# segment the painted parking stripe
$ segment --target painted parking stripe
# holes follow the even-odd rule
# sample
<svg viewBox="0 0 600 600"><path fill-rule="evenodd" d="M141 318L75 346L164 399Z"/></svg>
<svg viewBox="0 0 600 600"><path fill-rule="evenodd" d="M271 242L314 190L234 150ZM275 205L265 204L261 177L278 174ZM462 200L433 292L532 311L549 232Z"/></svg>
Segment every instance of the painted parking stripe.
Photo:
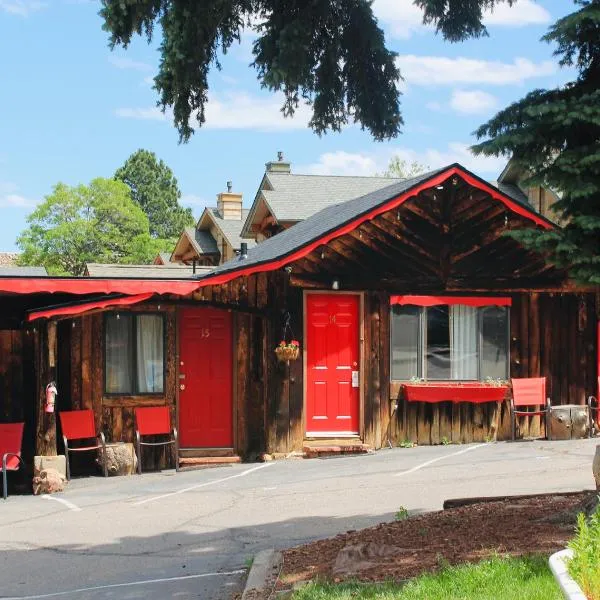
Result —
<svg viewBox="0 0 600 600"><path fill-rule="evenodd" d="M52 500L60 503L67 507L70 510L76 512L81 512L82 508L79 507L73 503L63 498L58 497L46 494L45 494L40 497L46 500Z"/></svg>
<svg viewBox="0 0 600 600"><path fill-rule="evenodd" d="M81 593L101 590L139 586L177 581L215 577L227 577L245 573L246 569L238 569L233 571L206 573L166 578L136 581L117 584L112 584L82 588L44 594L23 596L6 597L2 596L2 600L29 600L42 599Z"/></svg>
<svg viewBox="0 0 600 600"><path fill-rule="evenodd" d="M220 483L234 479L246 476L253 472L273 465L275 463L264 463L260 465L249 469L241 473L215 480L199 484L185 488L169 493L144 499L133 503L134 506L142 505L151 502L178 495L191 491Z"/></svg>
<svg viewBox="0 0 600 600"><path fill-rule="evenodd" d="M476 445L473 445L456 452L446 455L435 458L415 466L410 469L395 474L394 476L397 477L407 475L422 469L426 467L439 461L466 453L477 449L486 446L486 444L480 444Z"/></svg>

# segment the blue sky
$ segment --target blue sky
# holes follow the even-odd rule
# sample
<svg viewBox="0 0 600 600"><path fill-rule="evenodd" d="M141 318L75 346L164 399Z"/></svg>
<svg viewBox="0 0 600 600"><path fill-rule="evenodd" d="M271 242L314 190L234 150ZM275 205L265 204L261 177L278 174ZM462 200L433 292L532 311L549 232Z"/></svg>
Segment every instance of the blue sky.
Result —
<svg viewBox="0 0 600 600"><path fill-rule="evenodd" d="M292 121L279 114L280 99L261 90L251 63L251 33L244 35L242 44L233 48L223 60L223 70L211 75L211 95L206 126L196 132L189 144L178 145L178 135L170 121L155 108L156 96L151 80L159 60L156 48L137 38L128 50L110 51L98 12L100 2L84 0L0 0L0 250L13 250L28 213L60 181L70 184L86 183L98 176L110 177L131 153L140 147L153 151L171 167L179 181L184 204L191 206L196 217L232 179L234 190L244 193L244 204L250 206L264 170L264 164L282 150L295 172L370 175L384 168L394 154L435 167L457 161L490 180L502 169L503 159L473 158L466 149L474 141L471 132L497 110L535 88L555 86L570 79L570 73L559 69L548 45L538 41L555 19L570 11L573 5L563 0L519 0L512 9L502 5L486 19L491 37L452 45L421 25L421 16L410 0L375 0L374 9L391 48L399 53L399 64L404 77L402 107L405 122L404 133L393 142L376 143L356 126L320 138L307 129L308 111L303 108Z"/></svg>

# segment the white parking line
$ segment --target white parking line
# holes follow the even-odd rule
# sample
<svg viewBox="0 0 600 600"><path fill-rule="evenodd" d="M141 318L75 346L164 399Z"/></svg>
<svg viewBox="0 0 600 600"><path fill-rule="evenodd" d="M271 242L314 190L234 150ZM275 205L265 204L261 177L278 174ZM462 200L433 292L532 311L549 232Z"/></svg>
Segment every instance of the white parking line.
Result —
<svg viewBox="0 0 600 600"><path fill-rule="evenodd" d="M144 585L151 584L205 578L223 576L231 576L244 573L246 569L239 569L234 571L222 572L204 573L200 574L148 580L143 580L117 584L112 584L82 588L44 594L23 596L6 597L2 596L2 600L31 600L49 598L73 594L79 594L85 592Z"/></svg>
<svg viewBox="0 0 600 600"><path fill-rule="evenodd" d="M460 455L473 450L486 446L486 444L477 444L479 445L470 446L459 451L446 455L435 458L415 466L410 469L394 474L395 477L397 477L410 474L430 465L442 460L455 456Z"/></svg>
<svg viewBox="0 0 600 600"><path fill-rule="evenodd" d="M81 513L82 509L73 503L63 498L57 497L50 495L44 494L40 497L46 500L52 500L61 503L72 511Z"/></svg>
<svg viewBox="0 0 600 600"><path fill-rule="evenodd" d="M245 476L253 472L273 465L275 463L264 463L260 465L249 469L241 473L215 480L199 484L185 488L169 493L144 499L133 503L134 506L142 505L154 501L185 493L194 490L237 478Z"/></svg>

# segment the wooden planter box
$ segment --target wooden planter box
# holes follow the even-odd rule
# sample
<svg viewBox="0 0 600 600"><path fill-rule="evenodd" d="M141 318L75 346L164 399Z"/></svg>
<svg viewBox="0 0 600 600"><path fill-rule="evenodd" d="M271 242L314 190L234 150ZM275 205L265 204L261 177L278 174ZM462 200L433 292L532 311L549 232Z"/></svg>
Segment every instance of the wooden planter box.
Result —
<svg viewBox="0 0 600 600"><path fill-rule="evenodd" d="M501 402L506 398L508 387L507 385L497 386L489 385L476 382L467 382L459 384L443 382L435 383L412 383L403 385L405 398L410 402L423 402L436 403L444 401L481 403L490 402Z"/></svg>

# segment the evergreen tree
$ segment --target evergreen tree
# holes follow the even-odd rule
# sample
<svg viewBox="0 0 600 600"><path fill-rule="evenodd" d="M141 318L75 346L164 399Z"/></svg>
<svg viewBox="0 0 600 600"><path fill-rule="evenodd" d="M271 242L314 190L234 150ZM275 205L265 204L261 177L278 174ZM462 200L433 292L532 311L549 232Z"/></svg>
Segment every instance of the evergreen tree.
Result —
<svg viewBox="0 0 600 600"><path fill-rule="evenodd" d="M547 253L550 261L560 267L568 268L573 278L581 283L600 284L600 0L574 0L579 9L554 23L543 40L557 43L555 54L562 66L577 68L577 78L562 87L549 90L536 90L500 112L476 131L478 139L486 138L473 148L476 153L488 155L511 154L514 160L529 176L525 183L538 184L554 190L560 198L552 207L567 224L561 229L552 231L532 230L513 232L513 236L529 247Z"/></svg>
<svg viewBox="0 0 600 600"><path fill-rule="evenodd" d="M181 195L176 178L171 170L162 160L158 160L155 154L147 150L141 149L133 153L115 173L115 179L124 182L130 188L132 198L142 209L148 217L150 224L150 232L153 237L159 239L173 239L178 237L185 227L193 225L194 221L190 208L185 208L179 205Z"/></svg>
<svg viewBox="0 0 600 600"><path fill-rule="evenodd" d="M145 35L150 42L156 30L162 37L160 66L154 81L162 110L172 107L174 120L182 141L187 141L193 132L192 116L196 117L198 127L205 123L205 110L208 99L208 76L211 68L220 69L219 52L227 52L234 42L239 42L243 31L250 30L258 34L253 49L255 68L262 86L272 91L281 91L284 95L283 114L292 115L301 101L313 106L312 129L320 134L328 130L338 130L350 120L358 123L380 141L399 134L402 123L399 107L399 71L395 63L396 54L385 47L384 35L373 14L370 0L230 0L226 2L211 0L102 0L101 16L104 20L104 29L109 32L111 46L127 47L134 35Z"/></svg>

